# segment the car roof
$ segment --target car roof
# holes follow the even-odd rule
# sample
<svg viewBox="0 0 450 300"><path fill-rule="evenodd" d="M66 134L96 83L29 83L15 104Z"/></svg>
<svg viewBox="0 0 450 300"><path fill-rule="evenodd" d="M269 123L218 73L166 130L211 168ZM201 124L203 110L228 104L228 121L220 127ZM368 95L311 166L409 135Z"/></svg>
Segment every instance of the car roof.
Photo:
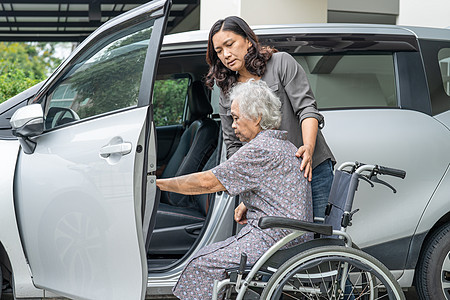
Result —
<svg viewBox="0 0 450 300"><path fill-rule="evenodd" d="M254 26L252 28L257 35L284 34L322 34L326 33L331 34L375 34L398 35L407 35L414 36L421 39L433 39L450 40L450 29L406 26L392 25L364 24L327 23L318 23L316 24L295 24ZM209 31L205 30L192 31L167 35L164 37L163 48L170 48L170 45L191 44L206 44Z"/></svg>

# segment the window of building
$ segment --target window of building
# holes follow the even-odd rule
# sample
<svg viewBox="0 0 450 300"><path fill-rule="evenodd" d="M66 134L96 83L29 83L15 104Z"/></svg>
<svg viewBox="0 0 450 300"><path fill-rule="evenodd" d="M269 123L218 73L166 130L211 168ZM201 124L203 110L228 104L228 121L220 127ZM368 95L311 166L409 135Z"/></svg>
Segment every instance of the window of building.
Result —
<svg viewBox="0 0 450 300"><path fill-rule="evenodd" d="M58 86L55 90L53 94L52 101L52 107L61 107L70 108L77 95L76 91L73 90L69 84L63 84Z"/></svg>

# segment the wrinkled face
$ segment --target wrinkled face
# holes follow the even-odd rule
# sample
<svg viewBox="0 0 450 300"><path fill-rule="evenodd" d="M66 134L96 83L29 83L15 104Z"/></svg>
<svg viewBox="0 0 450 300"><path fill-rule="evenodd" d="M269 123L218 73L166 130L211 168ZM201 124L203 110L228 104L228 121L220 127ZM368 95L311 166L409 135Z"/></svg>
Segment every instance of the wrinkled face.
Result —
<svg viewBox="0 0 450 300"><path fill-rule="evenodd" d="M219 30L213 37L212 41L216 52L219 58L224 65L224 66L233 71L240 71L245 70L245 64L244 57L247 53L248 49L252 44L248 39L241 36L230 31Z"/></svg>
<svg viewBox="0 0 450 300"><path fill-rule="evenodd" d="M249 119L241 115L237 101L233 101L231 105L231 114L233 118L232 128L234 129L236 135L240 141L244 142L248 142L254 138L255 138L257 134L261 131L260 122L261 118L254 120Z"/></svg>

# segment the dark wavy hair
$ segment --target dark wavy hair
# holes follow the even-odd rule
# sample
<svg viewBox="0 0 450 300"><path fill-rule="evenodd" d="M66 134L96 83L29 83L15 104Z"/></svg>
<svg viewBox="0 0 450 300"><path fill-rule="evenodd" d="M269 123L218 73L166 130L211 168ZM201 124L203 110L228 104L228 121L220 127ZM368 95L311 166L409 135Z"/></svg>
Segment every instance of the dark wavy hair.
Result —
<svg viewBox="0 0 450 300"><path fill-rule="evenodd" d="M210 67L205 82L206 86L212 89L215 83L219 86L224 93L228 93L231 88L238 80L238 74L224 66L218 57L213 44L212 40L215 34L221 30L230 31L249 40L252 44L244 58L246 69L253 75L260 77L264 74L267 62L271 57L277 50L271 47L262 47L259 43L257 36L249 26L242 18L235 16L231 16L224 19L218 20L212 27L209 34L206 58L207 63Z"/></svg>

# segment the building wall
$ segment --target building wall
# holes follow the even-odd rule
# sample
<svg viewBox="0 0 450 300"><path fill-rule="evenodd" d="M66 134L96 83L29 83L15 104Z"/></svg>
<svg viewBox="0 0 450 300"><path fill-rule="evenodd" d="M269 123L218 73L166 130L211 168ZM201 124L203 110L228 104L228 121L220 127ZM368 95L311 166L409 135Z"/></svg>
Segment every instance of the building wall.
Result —
<svg viewBox="0 0 450 300"><path fill-rule="evenodd" d="M200 2L200 29L208 30L217 20L232 15L240 16L244 19L251 25L284 24L301 23L327 23L327 0L235 0L204 0Z"/></svg>
<svg viewBox="0 0 450 300"><path fill-rule="evenodd" d="M241 0L241 16L251 25L274 24L308 23L327 23L327 0L245 0Z"/></svg>
<svg viewBox="0 0 450 300"><path fill-rule="evenodd" d="M425 1L421 0L399 0L399 14L397 20L397 25L420 26L445 28L450 27L450 0L429 0Z"/></svg>
<svg viewBox="0 0 450 300"><path fill-rule="evenodd" d="M399 12L399 4L398 0L379 0L375 1L369 0L328 0L328 23L360 23L383 24L396 24L396 18Z"/></svg>
<svg viewBox="0 0 450 300"><path fill-rule="evenodd" d="M227 16L234 15L241 16L251 25L303 23L359 23L382 24L393 24L413 26L440 27L450 27L450 0L379 0L375 1L371 0L200 0L199 28L208 30L214 22Z"/></svg>
<svg viewBox="0 0 450 300"><path fill-rule="evenodd" d="M328 10L340 11L357 12L367 13L390 14L398 14L399 7L398 0L379 0L375 1L371 0L328 0Z"/></svg>

